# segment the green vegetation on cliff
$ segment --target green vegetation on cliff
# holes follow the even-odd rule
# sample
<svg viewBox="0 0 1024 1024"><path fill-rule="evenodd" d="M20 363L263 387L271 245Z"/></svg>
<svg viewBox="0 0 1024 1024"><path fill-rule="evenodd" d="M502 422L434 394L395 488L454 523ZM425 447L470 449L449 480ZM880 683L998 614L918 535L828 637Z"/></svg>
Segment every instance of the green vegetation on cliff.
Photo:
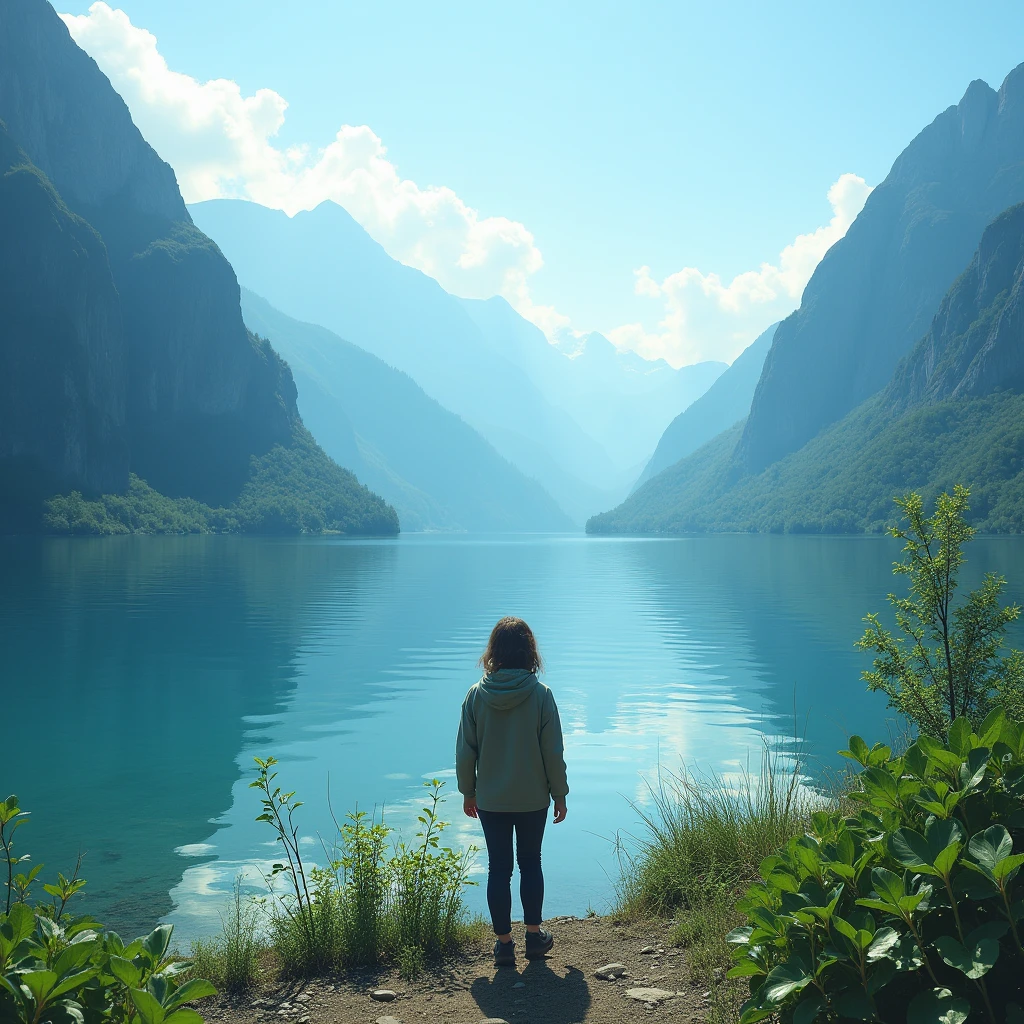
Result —
<svg viewBox="0 0 1024 1024"><path fill-rule="evenodd" d="M45 503L44 528L50 533L82 535L211 533L289 534L335 532L351 535L393 535L399 531L398 517L393 509L325 455L305 428L297 427L291 446L275 445L266 455L251 458L251 475L236 501L227 507L211 507L189 497L170 498L160 493L132 474L127 493L109 494L90 500L77 491L53 497Z"/></svg>

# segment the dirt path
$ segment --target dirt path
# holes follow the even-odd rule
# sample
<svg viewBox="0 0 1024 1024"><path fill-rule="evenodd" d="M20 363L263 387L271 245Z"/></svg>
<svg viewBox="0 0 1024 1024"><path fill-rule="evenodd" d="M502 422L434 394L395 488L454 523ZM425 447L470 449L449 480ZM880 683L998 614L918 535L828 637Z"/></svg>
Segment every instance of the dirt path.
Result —
<svg viewBox="0 0 1024 1024"><path fill-rule="evenodd" d="M440 971L425 973L414 982L405 982L392 972L352 974L295 985L257 997L202 1008L203 1016L215 1024L415 1024L425 1023L474 1024L490 1021L512 1024L611 1024L615 1022L703 1022L704 993L691 985L683 953L667 944L666 924L617 925L607 918L559 918L547 923L557 938L553 949L544 961L527 961L521 957L515 968L494 968L489 942L483 942ZM594 971L613 962L625 966L627 974L613 981L596 979ZM395 992L394 1001L375 1001L370 993L380 988ZM626 994L640 988L660 991L640 1000Z"/></svg>

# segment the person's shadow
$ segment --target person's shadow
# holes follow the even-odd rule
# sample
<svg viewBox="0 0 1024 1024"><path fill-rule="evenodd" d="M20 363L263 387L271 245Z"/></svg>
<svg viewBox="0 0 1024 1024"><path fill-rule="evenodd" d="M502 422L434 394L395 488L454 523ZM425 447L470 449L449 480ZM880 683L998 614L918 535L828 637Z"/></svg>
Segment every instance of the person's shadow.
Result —
<svg viewBox="0 0 1024 1024"><path fill-rule="evenodd" d="M591 1002L589 986L583 972L574 967L566 967L564 975L557 974L545 959L529 960L522 971L511 968L494 968L492 975L479 977L471 984L471 994L485 1017L502 1019L514 1024L518 1021L528 1021L532 1024L582 1024ZM513 987L520 982L526 983L524 988Z"/></svg>

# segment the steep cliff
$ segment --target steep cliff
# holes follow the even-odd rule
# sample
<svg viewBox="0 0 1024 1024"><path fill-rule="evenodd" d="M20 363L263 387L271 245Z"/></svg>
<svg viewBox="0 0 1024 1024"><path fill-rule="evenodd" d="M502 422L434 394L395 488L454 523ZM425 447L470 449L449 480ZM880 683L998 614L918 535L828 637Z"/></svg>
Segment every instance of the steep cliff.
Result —
<svg viewBox="0 0 1024 1024"><path fill-rule="evenodd" d="M986 224L1005 208L1024 199L1024 64L1009 74L998 93L981 81L972 82L959 104L944 111L910 143L894 164L887 178L874 190L847 235L826 254L805 289L800 309L780 324L761 376L737 453L739 468L756 473L795 450L885 385L899 361L926 331L941 299L969 259Z"/></svg>
<svg viewBox="0 0 1024 1024"><path fill-rule="evenodd" d="M128 468L124 402L125 369L119 305L103 242L89 225L69 211L47 178L12 141L0 122L0 461L0 526L9 529L27 528L25 509L38 508L41 498L58 489L117 490L127 484Z"/></svg>
<svg viewBox="0 0 1024 1024"><path fill-rule="evenodd" d="M68 207L94 227L106 244L111 272L121 300L127 403L124 414L131 445L131 468L159 490L220 503L233 497L247 477L249 456L288 441L297 418L293 397L277 365L252 344L242 321L234 272L215 246L192 225L171 170L141 137L124 103L91 58L76 46L47 0L20 0L0 5L0 115L12 137L53 184Z"/></svg>
<svg viewBox="0 0 1024 1024"><path fill-rule="evenodd" d="M0 2L0 117L7 125L0 144L0 434L0 479L4 507L0 529L38 528L44 521L43 496L74 491L46 506L45 524L64 533L221 529L394 533L399 528L394 511L328 458L300 423L292 374L268 342L250 335L242 321L236 275L217 247L192 224L171 170L141 137L125 105L91 58L77 47L47 0Z"/></svg>
<svg viewBox="0 0 1024 1024"><path fill-rule="evenodd" d="M690 405L671 422L663 434L653 455L637 481L634 490L676 462L695 451L720 433L747 417L756 386L778 325L772 325L754 340L718 378L704 394Z"/></svg>
<svg viewBox="0 0 1024 1024"><path fill-rule="evenodd" d="M1005 211L986 228L973 259L942 300L930 326L882 390L796 451L759 473L737 478L730 458L742 426L733 428L647 482L620 507L593 519L587 528L594 533L723 531L852 532L879 530L893 515L892 497L915 488L928 498L961 482L972 489L972 510L979 529L995 532L1024 532L1024 204Z"/></svg>

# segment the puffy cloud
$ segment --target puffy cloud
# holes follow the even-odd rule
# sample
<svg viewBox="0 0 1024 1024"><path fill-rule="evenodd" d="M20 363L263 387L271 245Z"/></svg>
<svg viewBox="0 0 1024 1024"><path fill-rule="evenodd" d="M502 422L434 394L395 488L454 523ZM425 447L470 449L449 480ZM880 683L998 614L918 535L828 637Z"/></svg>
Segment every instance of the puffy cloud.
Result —
<svg viewBox="0 0 1024 1024"><path fill-rule="evenodd" d="M638 295L662 301L664 313L655 330L648 331L642 323L625 324L607 333L609 337L620 349L632 349L649 358L664 358L677 366L705 359L733 360L768 324L789 314L798 304L805 286L818 263L832 245L843 237L863 206L871 189L857 174L843 174L827 191L833 215L828 224L798 237L783 249L776 263L763 263L759 269L741 273L726 284L715 272L706 274L690 266L657 281L645 265L635 271L634 291Z"/></svg>
<svg viewBox="0 0 1024 1024"><path fill-rule="evenodd" d="M553 306L534 303L529 280L544 264L533 236L523 224L504 217L481 215L448 187L422 186L401 176L381 139L367 126L343 125L326 147L283 146L276 140L288 110L287 100L269 88L245 96L236 82L222 78L203 82L169 68L152 33L132 24L126 13L99 0L83 15L61 15L75 41L92 56L124 99L142 133L175 170L186 202L225 197L245 198L292 214L331 199L345 207L392 256L429 274L454 293L478 298L500 294L564 349L572 349L584 334ZM638 322L604 332L617 346L679 365L709 358L732 359L768 324L793 310L817 262L854 220L870 190L861 177L844 173L827 193L834 212L830 223L795 239L776 260L725 282L716 274L687 267L658 281L646 265L635 272L634 292L662 303L662 315L653 330Z"/></svg>
<svg viewBox="0 0 1024 1024"><path fill-rule="evenodd" d="M61 15L75 41L92 56L124 99L144 136L174 168L186 202L226 197L247 199L294 214L330 199L344 206L393 256L426 272L457 294L479 297L503 294L526 314L552 329L562 318L550 307L535 307L529 297L528 278L542 266L542 257L532 235L522 224L503 217L484 217L447 187L421 186L400 176L381 139L368 127L344 125L324 149L279 146L274 140L284 122L288 102L272 89L261 89L245 97L237 83L222 78L203 82L169 68L152 33L132 24L126 13L100 0L83 15Z"/></svg>

